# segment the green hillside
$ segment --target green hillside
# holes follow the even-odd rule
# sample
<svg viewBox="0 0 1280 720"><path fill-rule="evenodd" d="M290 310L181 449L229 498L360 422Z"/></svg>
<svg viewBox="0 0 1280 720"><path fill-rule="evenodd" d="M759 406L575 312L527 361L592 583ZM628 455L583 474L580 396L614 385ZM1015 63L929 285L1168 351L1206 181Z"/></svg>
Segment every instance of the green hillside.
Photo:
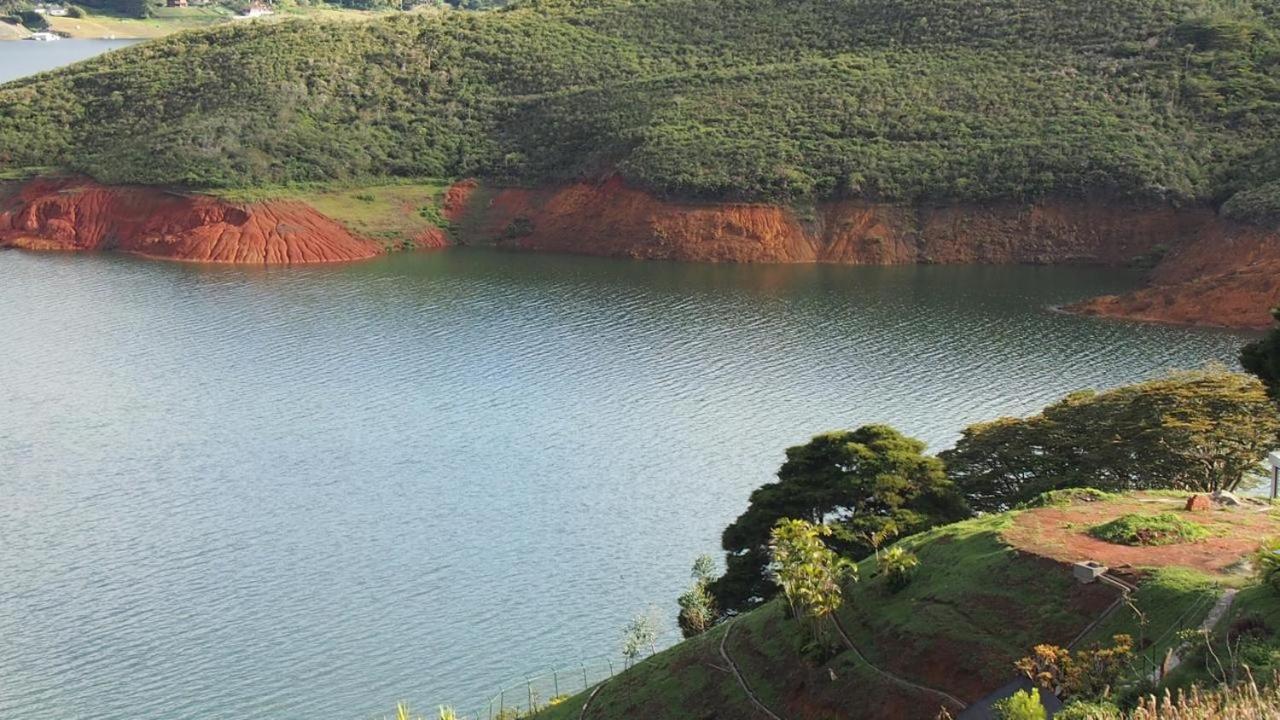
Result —
<svg viewBox="0 0 1280 720"><path fill-rule="evenodd" d="M920 557L918 572L907 587L894 591L872 557L859 564L860 581L849 586L837 616L846 636L831 655L814 654L806 624L788 615L780 598L645 660L599 687L534 715L543 720L578 719L589 696L591 720L721 718L741 720L770 717L752 704L733 672L734 668L768 711L788 720L934 718L943 705L955 716L961 710L949 695L968 705L1018 675L1013 664L1042 642L1081 649L1108 645L1117 633L1133 636L1133 664L1110 694L1123 706L1154 687L1134 679L1154 672L1170 650L1183 642L1180 631L1199 627L1227 587L1244 586L1239 605L1216 628L1225 639L1239 617L1255 617L1258 606L1271 613L1253 624L1257 656L1249 667L1263 679L1280 665L1280 625L1274 625L1275 589L1257 583L1232 553L1247 555L1259 535L1280 529L1280 517L1261 504L1195 514L1224 545L1208 560L1196 549L1205 541L1193 541L1118 572L1137 587L1125 604L1116 585L1077 583L1065 556L1079 559L1077 543L1089 544L1089 523L1119 517L1133 510L1184 514L1185 495L1146 493L1097 500L1086 495L941 527L903 540L896 544ZM1188 647L1186 665L1170 679L1175 685L1221 680L1204 669L1202 653ZM1102 561L1118 545L1093 545Z"/></svg>
<svg viewBox="0 0 1280 720"><path fill-rule="evenodd" d="M534 183L620 173L638 186L682 197L776 199L859 197L889 200L1027 198L1050 194L1220 202L1248 217L1265 218L1275 209L1280 183L1280 0L531 0L497 13L394 16L365 23L290 22L220 27L173 36L0 88L0 155L6 175L44 167L88 173L104 181L230 187L368 178L480 176L502 182Z"/></svg>

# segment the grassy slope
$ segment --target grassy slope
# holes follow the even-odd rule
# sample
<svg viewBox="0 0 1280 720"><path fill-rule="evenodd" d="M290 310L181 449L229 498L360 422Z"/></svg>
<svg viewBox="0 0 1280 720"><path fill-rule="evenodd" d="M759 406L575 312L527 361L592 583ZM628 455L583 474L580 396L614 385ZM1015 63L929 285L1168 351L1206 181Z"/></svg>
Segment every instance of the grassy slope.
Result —
<svg viewBox="0 0 1280 720"><path fill-rule="evenodd" d="M784 199L826 197L987 199L1094 193L1173 200L1220 200L1247 188L1242 213L1269 213L1269 182L1280 177L1280 41L1276 40L1279 0L1069 0L532 0L508 12L394 17L357 25L298 22L231 25L185 33L0 89L0 158L7 166L52 164L117 181L232 187L355 178L484 176L515 182L543 182L619 171L637 184L683 196Z"/></svg>
<svg viewBox="0 0 1280 720"><path fill-rule="evenodd" d="M840 618L855 642L871 662L907 678L972 700L1015 675L1011 664L1037 642L1068 643L1119 594L1103 585L1077 585L1066 566L1024 554L1005 544L1002 534L1012 524L1013 513L945 526L900 542L917 553L923 563L914 582L896 595L889 592L883 578L876 577L874 558L860 564L862 581L852 588ZM784 615L782 603L775 601L742 617L732 629L727 649L765 704L789 719L933 717L940 704L938 698L889 683L847 651L820 665L804 659L798 647L806 640L803 628ZM758 718L731 677L723 671L717 649L725 627L671 648L605 685L592 704L592 720L632 718ZM1144 655L1158 661L1175 642L1176 629L1198 625L1221 590L1213 579L1175 567L1149 572L1133 600L1144 621L1128 609L1116 612L1086 637L1084 645L1104 641L1123 631L1145 642ZM551 720L579 717L583 696L536 716ZM1276 627L1280 629L1280 604L1275 604Z"/></svg>
<svg viewBox="0 0 1280 720"><path fill-rule="evenodd" d="M231 201L250 202L269 200L294 200L303 202L361 235L383 241L393 247L434 228L448 229L450 224L443 214L443 194L447 187L446 183L430 181L373 184L356 187L342 184L316 184L294 187L273 187L219 191L214 194Z"/></svg>

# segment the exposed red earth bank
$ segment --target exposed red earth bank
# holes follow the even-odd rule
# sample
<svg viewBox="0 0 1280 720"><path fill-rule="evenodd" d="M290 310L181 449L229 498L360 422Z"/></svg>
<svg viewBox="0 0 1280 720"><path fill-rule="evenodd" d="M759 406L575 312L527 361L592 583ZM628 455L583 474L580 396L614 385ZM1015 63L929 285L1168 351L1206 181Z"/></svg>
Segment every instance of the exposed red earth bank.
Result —
<svg viewBox="0 0 1280 720"><path fill-rule="evenodd" d="M1267 309L1280 302L1280 232L1221 219L1211 208L1060 199L1029 203L950 204L913 206L846 201L822 203L806 211L766 204L677 202L662 199L615 181L540 189L466 188L467 210L459 216L469 238L518 248L652 259L735 262L881 264L926 263L1009 263L1127 265L1137 260L1159 258L1148 287L1132 293L1089 300L1068 309L1080 313L1150 321L1263 329L1272 323Z"/></svg>
<svg viewBox="0 0 1280 720"><path fill-rule="evenodd" d="M380 244L351 233L338 223L302 203L286 201L233 204L209 196L174 193L146 187L109 187L86 181L57 180L29 182L0 206L0 246L39 250L114 250L157 258L217 263L262 264L293 264L349 261L369 258L382 253Z"/></svg>
<svg viewBox="0 0 1280 720"><path fill-rule="evenodd" d="M1160 257L1146 288L1125 295L1095 298L1069 308L1075 312L1140 320L1262 329L1271 323L1268 308L1280 301L1280 232L1227 221L1208 208L1077 200L916 206L846 201L824 202L804 210L771 204L677 201L664 199L614 180L540 188L492 188L470 180L458 182L444 193L442 210L458 240L521 249L649 259L708 262L883 264L932 263L1008 263L1126 265L1138 259ZM143 187L110 187L83 180L38 180L22 186L0 205L0 246L42 250L116 250L165 259L228 263L293 264L358 260L381 254L383 247L298 201L276 201L236 204L207 196ZM450 243L448 234L432 228L414 240L418 248L438 248Z"/></svg>

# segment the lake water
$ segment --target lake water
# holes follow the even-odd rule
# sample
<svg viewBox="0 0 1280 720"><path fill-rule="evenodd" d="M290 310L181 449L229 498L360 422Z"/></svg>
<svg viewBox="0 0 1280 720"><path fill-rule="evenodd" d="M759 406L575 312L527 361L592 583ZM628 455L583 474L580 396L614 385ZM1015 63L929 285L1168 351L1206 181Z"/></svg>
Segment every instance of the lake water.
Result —
<svg viewBox="0 0 1280 720"><path fill-rule="evenodd" d="M0 83L81 61L108 51L134 44L138 40L119 40L66 39L52 42L41 42L25 40L0 41Z"/></svg>
<svg viewBox="0 0 1280 720"><path fill-rule="evenodd" d="M625 619L653 604L669 617L696 554L716 550L720 532L780 464L783 449L821 431L886 421L942 449L966 423L1035 410L1074 388L1111 386L1211 360L1231 361L1245 337L1227 332L1109 322L1054 313L1047 306L1136 283L1129 272L1039 267L746 267L666 264L459 250L332 267L255 269L160 263L118 255L0 254L0 718L367 718L384 716L403 698L424 709L449 701L471 710L504 680L615 651Z"/></svg>

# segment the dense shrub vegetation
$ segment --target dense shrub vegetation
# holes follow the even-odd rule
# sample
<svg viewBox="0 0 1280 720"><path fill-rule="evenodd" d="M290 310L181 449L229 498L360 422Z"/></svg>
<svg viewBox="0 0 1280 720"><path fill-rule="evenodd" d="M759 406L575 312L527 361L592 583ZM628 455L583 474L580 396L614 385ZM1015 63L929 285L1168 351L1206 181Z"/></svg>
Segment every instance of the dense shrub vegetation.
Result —
<svg viewBox="0 0 1280 720"><path fill-rule="evenodd" d="M376 176L484 176L505 181L541 182L619 172L638 185L684 196L781 199L846 196L886 199L981 199L1093 194L1175 201L1224 201L1243 218L1270 218L1280 177L1280 39L1280 0L645 0L528 0L498 12L400 15L360 24L277 23L227 26L170 37L0 89L0 169L58 166L114 181L229 187Z"/></svg>

